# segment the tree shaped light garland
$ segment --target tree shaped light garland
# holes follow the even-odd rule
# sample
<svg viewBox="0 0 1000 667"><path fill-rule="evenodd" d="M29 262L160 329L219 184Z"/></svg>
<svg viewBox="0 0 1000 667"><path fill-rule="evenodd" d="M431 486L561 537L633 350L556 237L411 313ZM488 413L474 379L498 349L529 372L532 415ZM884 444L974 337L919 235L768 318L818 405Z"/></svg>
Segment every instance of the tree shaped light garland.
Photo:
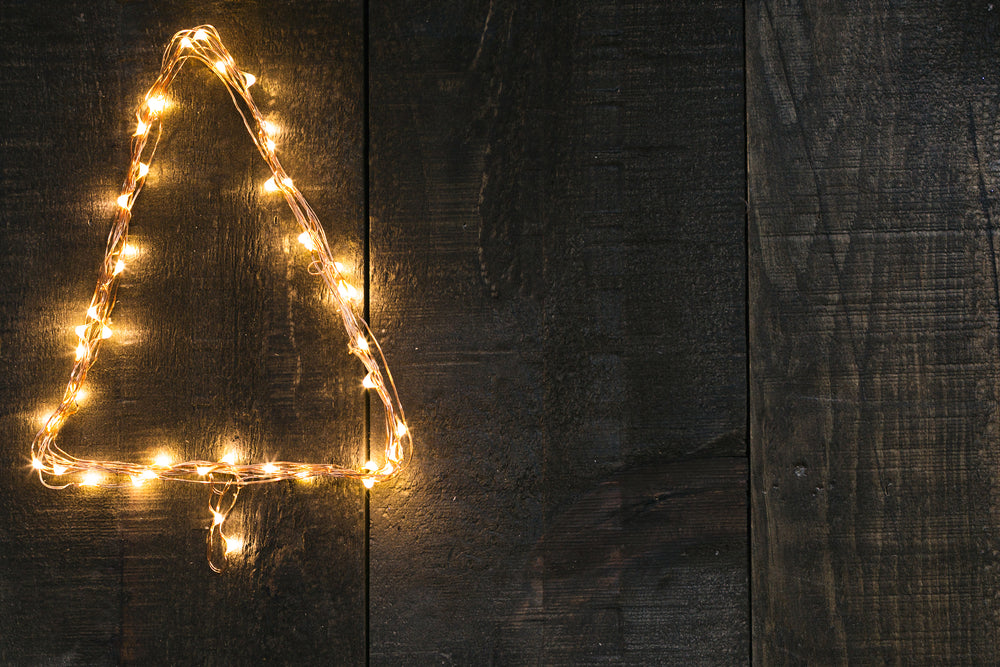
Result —
<svg viewBox="0 0 1000 667"><path fill-rule="evenodd" d="M175 33L164 54L160 74L145 96L137 112L137 125L131 141L131 160L116 211L96 289L82 321L75 329L78 340L75 363L60 405L49 415L31 445L32 465L45 487L60 489L72 486L140 486L150 480L182 481L210 486L211 525L208 535L208 560L213 570L220 572L225 563L224 555L241 549L242 540L223 531L224 524L243 485L322 477L344 477L360 480L367 489L397 473L411 457L412 441L389 369L378 343L365 321L352 310L362 295L348 280L344 266L334 260L323 230L313 210L281 166L276 155L272 127L263 119L248 90L257 78L238 69L214 27L205 25ZM205 63L226 86L248 130L273 175L262 185L266 191L283 195L302 230L298 240L311 252L310 272L320 277L329 289L346 331L350 352L359 358L367 372L361 384L367 390L374 390L384 406L386 445L380 460L368 461L361 470L331 463L304 463L277 461L242 463L230 452L217 461L197 460L174 463L164 455L148 464L75 458L55 444L61 428L86 397L85 382L103 341L114 335L110 322L118 281L133 250L127 240L131 211L149 169L161 130L161 119L170 103L165 93L187 59Z"/></svg>

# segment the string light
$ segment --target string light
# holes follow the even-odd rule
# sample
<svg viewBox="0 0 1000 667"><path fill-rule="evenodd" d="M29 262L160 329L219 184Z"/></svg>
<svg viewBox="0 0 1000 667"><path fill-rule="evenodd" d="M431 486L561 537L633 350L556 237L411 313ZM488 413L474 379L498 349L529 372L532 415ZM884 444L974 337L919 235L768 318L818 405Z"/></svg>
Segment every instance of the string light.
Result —
<svg viewBox="0 0 1000 667"><path fill-rule="evenodd" d="M393 380L380 347L368 324L352 308L362 294L345 280L345 266L334 260L321 223L277 158L273 136L280 132L277 125L263 118L247 89L258 79L238 69L214 27L205 25L176 33L166 48L160 73L136 114L136 128L131 141L131 160L117 206L95 292L86 311L87 321L73 328L77 337L76 360L61 403L45 420L31 445L31 464L43 485L54 490L74 486L141 486L150 479L204 484L211 490L209 505L212 519L207 541L209 566L218 573L226 566L220 555L237 553L244 548L243 538L222 532L242 486L288 480L338 477L359 480L366 489L402 470L412 454L412 440ZM83 386L102 345L113 333L109 324L119 280L127 261L139 254L139 250L127 242L132 207L144 184L160 134L162 117L170 105L166 92L187 59L206 65L225 85L272 175L264 184L265 191L282 193L301 231L299 238L311 254L310 272L318 275L331 295L350 343L348 347L366 369L362 387L375 390L384 409L386 443L380 459L369 460L361 469L332 463L256 462L238 463L236 452L230 451L217 461L175 461L163 452L147 464L77 458L64 451L56 441L66 420L76 412L87 393Z"/></svg>

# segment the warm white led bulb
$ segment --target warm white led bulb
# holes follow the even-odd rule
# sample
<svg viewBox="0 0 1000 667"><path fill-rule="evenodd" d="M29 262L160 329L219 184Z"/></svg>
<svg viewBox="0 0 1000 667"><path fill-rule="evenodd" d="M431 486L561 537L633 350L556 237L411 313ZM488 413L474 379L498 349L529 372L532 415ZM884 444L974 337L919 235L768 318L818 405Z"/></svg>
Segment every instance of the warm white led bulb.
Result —
<svg viewBox="0 0 1000 667"><path fill-rule="evenodd" d="M163 467L169 467L172 462L172 458L168 454L164 453L160 453L155 457L154 462L156 466Z"/></svg>
<svg viewBox="0 0 1000 667"><path fill-rule="evenodd" d="M197 466L196 471L199 476L205 476L211 471L211 467L207 466Z"/></svg>
<svg viewBox="0 0 1000 667"><path fill-rule="evenodd" d="M85 337L87 328L88 328L86 324L82 324L75 327L75 332L77 337L81 338Z"/></svg>
<svg viewBox="0 0 1000 667"><path fill-rule="evenodd" d="M359 349L363 351L368 351L369 347L368 343L363 334L358 334L356 340L356 344Z"/></svg>
<svg viewBox="0 0 1000 667"><path fill-rule="evenodd" d="M138 120L136 130L133 136L140 136L144 135L149 131L149 127L146 123L141 120Z"/></svg>
<svg viewBox="0 0 1000 667"><path fill-rule="evenodd" d="M32 461L32 467L37 470L41 470L44 466L41 460L37 458L33 458Z"/></svg>
<svg viewBox="0 0 1000 667"><path fill-rule="evenodd" d="M149 164L139 162L138 167L138 178L144 178L148 174L149 168Z"/></svg>
<svg viewBox="0 0 1000 667"><path fill-rule="evenodd" d="M271 122L263 119L260 123L261 127L265 134L269 135L278 133L278 126Z"/></svg>
<svg viewBox="0 0 1000 667"><path fill-rule="evenodd" d="M83 403L89 396L89 392L83 388L79 388L76 393L74 399L78 404Z"/></svg>
<svg viewBox="0 0 1000 667"><path fill-rule="evenodd" d="M101 338L106 339L110 338L113 334L113 330L108 326L104 325L101 332Z"/></svg>
<svg viewBox="0 0 1000 667"><path fill-rule="evenodd" d="M80 343L76 349L76 360L78 361L86 357L88 349L85 343Z"/></svg>
<svg viewBox="0 0 1000 667"><path fill-rule="evenodd" d="M193 38L196 41L203 41L207 40L209 36L207 32L203 29L199 29L194 33Z"/></svg>
<svg viewBox="0 0 1000 667"><path fill-rule="evenodd" d="M266 180L263 186L266 192L276 192L279 188L275 181L273 177Z"/></svg>
<svg viewBox="0 0 1000 667"><path fill-rule="evenodd" d="M235 464L237 458L235 452L230 451L225 454L220 460L223 464L224 463L231 465Z"/></svg>
<svg viewBox="0 0 1000 667"><path fill-rule="evenodd" d="M405 436L408 432L407 426L401 421L397 420L396 425L396 435L401 438Z"/></svg>
<svg viewBox="0 0 1000 667"><path fill-rule="evenodd" d="M53 464L53 473L56 475L61 475L65 473L67 469L66 466L58 464Z"/></svg>
<svg viewBox="0 0 1000 667"><path fill-rule="evenodd" d="M377 385L374 379L373 373L368 373L364 378L362 384L367 389L374 389Z"/></svg>
<svg viewBox="0 0 1000 667"><path fill-rule="evenodd" d="M378 465L374 460L369 460L364 464L364 469L370 472L378 471L379 467Z"/></svg>
<svg viewBox="0 0 1000 667"><path fill-rule="evenodd" d="M220 74L225 74L227 70L227 63L223 60L219 60L214 63L214 67Z"/></svg>
<svg viewBox="0 0 1000 667"><path fill-rule="evenodd" d="M242 73L245 83L246 87L251 87L257 81L257 77L253 74L246 72Z"/></svg>
<svg viewBox="0 0 1000 667"><path fill-rule="evenodd" d="M370 477L362 479L364 487L368 489L374 488L373 487L375 483L375 479Z"/></svg>
<svg viewBox="0 0 1000 667"><path fill-rule="evenodd" d="M276 148L276 144L274 140L268 137L265 141L265 145L268 150L269 151L273 152Z"/></svg>
<svg viewBox="0 0 1000 667"><path fill-rule="evenodd" d="M100 484L102 477L98 471L94 470L88 470L80 483L81 486L96 486Z"/></svg>
<svg viewBox="0 0 1000 667"><path fill-rule="evenodd" d="M121 260L117 260L113 273L113 275L117 275L123 272L125 268L125 263Z"/></svg>
<svg viewBox="0 0 1000 667"><path fill-rule="evenodd" d="M237 553L242 550L244 543L242 539L238 537L224 537L226 548L226 554Z"/></svg>
<svg viewBox="0 0 1000 667"><path fill-rule="evenodd" d="M185 37L183 37L180 41L180 43L181 47L185 48L189 48L193 47L193 43L192 42L189 38Z"/></svg>
<svg viewBox="0 0 1000 667"><path fill-rule="evenodd" d="M161 96L155 96L147 99L147 105L152 112L157 113L162 112L167 105L167 102L165 98Z"/></svg>
<svg viewBox="0 0 1000 667"><path fill-rule="evenodd" d="M269 474L277 473L278 468L272 463L269 462L264 464L262 468L264 473Z"/></svg>
<svg viewBox="0 0 1000 667"><path fill-rule="evenodd" d="M298 236L298 240L306 249L311 251L315 249L315 244L309 232L303 232Z"/></svg>
<svg viewBox="0 0 1000 667"><path fill-rule="evenodd" d="M214 510L212 511L213 517L213 525L218 526L216 525L220 525L225 522L225 517L220 513Z"/></svg>
<svg viewBox="0 0 1000 667"><path fill-rule="evenodd" d="M362 296L362 292L350 284L342 280L338 282L338 291L343 299L351 301L359 301Z"/></svg>
<svg viewBox="0 0 1000 667"><path fill-rule="evenodd" d="M118 197L116 201L118 206L124 209L129 210L131 205L130 201L131 197L131 193L124 193Z"/></svg>
<svg viewBox="0 0 1000 667"><path fill-rule="evenodd" d="M100 319L98 310L96 305L93 305L88 308L87 313L88 317L94 320L98 320Z"/></svg>

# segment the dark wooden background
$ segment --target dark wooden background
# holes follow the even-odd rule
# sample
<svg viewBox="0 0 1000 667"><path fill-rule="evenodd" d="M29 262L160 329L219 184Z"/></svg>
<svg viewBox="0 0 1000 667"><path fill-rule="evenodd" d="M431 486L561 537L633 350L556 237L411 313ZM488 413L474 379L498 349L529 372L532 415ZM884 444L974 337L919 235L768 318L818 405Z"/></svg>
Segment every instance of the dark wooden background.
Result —
<svg viewBox="0 0 1000 667"><path fill-rule="evenodd" d="M1000 9L987 2L908 5L732 1L207 2L72 2L0 3L0 361L0 662L7 664L746 664L990 664L998 644L997 391L1000 297L996 252L1000 169ZM254 97L281 129L278 155L321 217L338 255L369 282L369 314L388 356L415 435L416 457L404 474L368 494L346 482L280 484L245 492L231 521L249 540L244 554L220 577L204 563L205 490L161 483L138 490L46 490L29 473L28 444L68 377L77 325L92 290L127 154L133 111L172 32L204 22L215 24L242 67L261 77ZM178 78L161 148L134 213L133 240L143 250L124 277L111 338L91 379L92 399L65 430L64 446L89 456L143 460L165 448L183 457L215 456L234 444L248 457L363 462L366 428L359 369L297 243L290 215L258 186L267 175L220 83L194 66Z"/></svg>

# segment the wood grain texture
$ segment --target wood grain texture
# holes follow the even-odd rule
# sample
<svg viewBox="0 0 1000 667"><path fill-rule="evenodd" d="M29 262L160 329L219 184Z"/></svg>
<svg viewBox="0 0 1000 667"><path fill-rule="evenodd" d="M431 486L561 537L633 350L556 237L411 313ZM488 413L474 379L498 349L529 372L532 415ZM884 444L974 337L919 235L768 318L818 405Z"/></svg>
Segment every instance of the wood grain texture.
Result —
<svg viewBox="0 0 1000 667"><path fill-rule="evenodd" d="M991 3L911 3L904 8L885 3L771 2L755 0L747 6L749 149L751 210L750 266L751 432L754 657L757 664L995 664L998 641L997 440L998 302L996 242L1000 139L997 8Z"/></svg>
<svg viewBox="0 0 1000 667"><path fill-rule="evenodd" d="M372 495L371 652L372 664L739 664L748 658L745 539L744 172L742 9L737 2L589 2L371 3L371 191L373 324L391 358L416 439L416 462L399 480L376 487Z"/></svg>
<svg viewBox="0 0 1000 667"><path fill-rule="evenodd" d="M259 664L357 664L364 660L364 498L355 484L277 485L244 493L231 524L249 540L246 555L224 577L211 574L205 561L207 489L154 483L144 490L49 491L28 474L27 451L40 416L59 397L71 367L74 325L80 322L93 286L125 166L135 104L156 75L163 46L175 31L209 21L216 25L241 66L261 77L252 93L282 128L278 153L347 261L362 269L363 219L361 93L363 75L361 2L327 3L5 3L0 15L2 258L0 262L0 355L4 369L0 421L0 615L0 662L7 664ZM91 401L65 429L64 447L87 456L147 460L163 447L184 458L216 456L233 444L249 459L360 461L364 453L364 405L357 366L297 244L290 214L259 190L266 173L221 83L189 65L177 83L160 148L134 212L133 242L144 250L125 274L114 316L116 335L104 349L90 381Z"/></svg>

